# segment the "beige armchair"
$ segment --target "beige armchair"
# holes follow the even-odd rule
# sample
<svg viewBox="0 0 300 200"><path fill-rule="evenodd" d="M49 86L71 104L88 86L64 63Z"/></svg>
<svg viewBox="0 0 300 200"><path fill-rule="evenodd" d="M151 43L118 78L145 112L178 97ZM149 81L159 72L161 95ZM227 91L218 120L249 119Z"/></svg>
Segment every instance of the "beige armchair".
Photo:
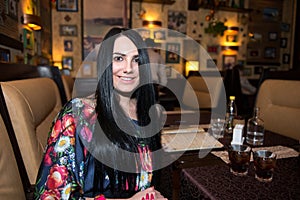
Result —
<svg viewBox="0 0 300 200"><path fill-rule="evenodd" d="M187 80L183 95L182 102L187 108L192 109L206 109L210 110L217 107L219 105L222 94L224 95L225 91L223 83L223 79L219 76L190 76ZM197 98L192 98L195 97Z"/></svg>
<svg viewBox="0 0 300 200"><path fill-rule="evenodd" d="M260 108L260 116L264 121L265 125L265 129L281 134L285 136L300 140L300 125L299 121L300 117L300 81L294 80L282 80L266 79L261 85L258 92L256 100L256 106Z"/></svg>
<svg viewBox="0 0 300 200"><path fill-rule="evenodd" d="M20 150L27 173L31 184L35 184L36 178L46 144L49 131L53 120L62 107L61 103L60 94L54 81L49 78L30 78L32 79L16 80L14 81L0 82L5 102L13 128Z"/></svg>
<svg viewBox="0 0 300 200"><path fill-rule="evenodd" d="M10 200L14 200L19 199L21 200L26 198L17 164L17 163L9 137L3 120L1 114L0 116L0 139L1 137L0 144L0 195L1 199Z"/></svg>

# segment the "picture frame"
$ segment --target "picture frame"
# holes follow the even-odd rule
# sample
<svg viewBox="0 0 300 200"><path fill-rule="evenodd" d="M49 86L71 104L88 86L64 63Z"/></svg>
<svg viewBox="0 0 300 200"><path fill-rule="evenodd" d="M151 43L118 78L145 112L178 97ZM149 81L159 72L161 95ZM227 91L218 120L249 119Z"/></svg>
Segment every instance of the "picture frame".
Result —
<svg viewBox="0 0 300 200"><path fill-rule="evenodd" d="M34 43L34 37L32 31L24 28L23 31L23 44L25 49L33 49Z"/></svg>
<svg viewBox="0 0 300 200"><path fill-rule="evenodd" d="M226 70L226 68L234 66L236 64L236 60L237 56L235 55L223 55L223 66Z"/></svg>
<svg viewBox="0 0 300 200"><path fill-rule="evenodd" d="M154 40L166 40L166 31L164 30L153 30L153 34Z"/></svg>
<svg viewBox="0 0 300 200"><path fill-rule="evenodd" d="M178 43L166 43L166 63L180 63L180 44Z"/></svg>
<svg viewBox="0 0 300 200"><path fill-rule="evenodd" d="M73 61L73 57L69 56L63 56L62 59L62 68L65 69L69 69L70 71L73 70L73 64L74 66Z"/></svg>
<svg viewBox="0 0 300 200"><path fill-rule="evenodd" d="M212 69L216 69L217 67L216 63L217 65L217 59L207 59L206 66L207 68Z"/></svg>
<svg viewBox="0 0 300 200"><path fill-rule="evenodd" d="M274 47L266 47L264 53L264 58L267 58L270 59L268 58L272 59L276 58L276 48Z"/></svg>
<svg viewBox="0 0 300 200"><path fill-rule="evenodd" d="M285 64L289 64L290 62L290 54L284 53L282 59L282 63Z"/></svg>
<svg viewBox="0 0 300 200"><path fill-rule="evenodd" d="M171 66L167 66L165 67L166 75L167 77L171 77L172 73L172 67Z"/></svg>
<svg viewBox="0 0 300 200"><path fill-rule="evenodd" d="M81 71L82 77L88 78L92 78L94 75L94 65L96 65L96 63L91 61L92 62L84 61L81 66Z"/></svg>
<svg viewBox="0 0 300 200"><path fill-rule="evenodd" d="M280 25L281 31L285 32L289 32L290 30L290 24L286 23L281 23Z"/></svg>
<svg viewBox="0 0 300 200"><path fill-rule="evenodd" d="M60 36L74 36L74 37L78 35L77 25L61 25L59 26Z"/></svg>
<svg viewBox="0 0 300 200"><path fill-rule="evenodd" d="M226 35L226 42L234 42L234 43L238 42L238 35Z"/></svg>
<svg viewBox="0 0 300 200"><path fill-rule="evenodd" d="M274 8L267 8L269 7L263 9L263 19L267 21L278 21L279 19L279 13L278 9Z"/></svg>
<svg viewBox="0 0 300 200"><path fill-rule="evenodd" d="M0 46L0 62L7 62L7 63L11 61L11 54L9 49L1 48Z"/></svg>
<svg viewBox="0 0 300 200"><path fill-rule="evenodd" d="M73 50L73 41L71 40L64 40L64 51L67 52L72 52Z"/></svg>
<svg viewBox="0 0 300 200"><path fill-rule="evenodd" d="M148 38L150 38L150 30L145 28L139 28L141 29L136 29L136 30L144 40Z"/></svg>
<svg viewBox="0 0 300 200"><path fill-rule="evenodd" d="M56 0L56 7L57 11L72 12L77 12L78 10L78 0Z"/></svg>
<svg viewBox="0 0 300 200"><path fill-rule="evenodd" d="M249 59L261 58L259 57L261 57L261 53L260 50L256 49L249 49L247 50L248 54L249 55L247 55Z"/></svg>
<svg viewBox="0 0 300 200"><path fill-rule="evenodd" d="M268 36L269 41L276 41L278 37L278 33L276 32L270 32L269 31Z"/></svg>
<svg viewBox="0 0 300 200"><path fill-rule="evenodd" d="M175 11L169 10L168 13L168 23L167 25L168 29L173 30L175 31L170 31L168 32L168 36L173 37L183 37L186 35L187 29L187 12L185 11Z"/></svg>
<svg viewBox="0 0 300 200"><path fill-rule="evenodd" d="M80 9L82 9L82 24L80 27L80 31L82 31L82 60L85 60L89 55L94 56L93 54L90 54L94 48L98 48L100 46L97 44L101 43L105 35L111 28L116 26L125 27L131 27L131 9L128 9L129 4L129 0L109 0L109 3L100 3L103 1L90 1L86 0L80 2L81 4ZM100 11L95 13L91 12L91 10Z"/></svg>
<svg viewBox="0 0 300 200"><path fill-rule="evenodd" d="M288 38L280 38L280 47L282 48L286 48L287 46L287 44Z"/></svg>
<svg viewBox="0 0 300 200"><path fill-rule="evenodd" d="M207 52L210 53L214 54L218 54L219 50L219 45L207 45Z"/></svg>
<svg viewBox="0 0 300 200"><path fill-rule="evenodd" d="M17 20L18 20L18 1L20 0L6 0L5 3L6 1L6 6L5 4L6 10L6 14L12 18L12 19Z"/></svg>

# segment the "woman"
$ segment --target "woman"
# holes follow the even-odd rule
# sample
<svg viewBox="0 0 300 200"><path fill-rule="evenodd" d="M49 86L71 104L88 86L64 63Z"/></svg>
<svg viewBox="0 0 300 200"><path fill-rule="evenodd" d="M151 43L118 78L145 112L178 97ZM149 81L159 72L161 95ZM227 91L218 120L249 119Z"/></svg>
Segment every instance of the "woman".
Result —
<svg viewBox="0 0 300 200"><path fill-rule="evenodd" d="M112 28L104 38L98 53L97 60L98 75L99 79L95 95L87 98L76 98L72 100L64 107L55 120L48 139L47 147L37 180L35 194L37 199L121 199L165 199L153 187L155 179L155 161L159 159L153 156L155 151L161 148L159 130L159 116L158 109L153 109L155 102L154 90L150 74L149 61L144 42L137 32L121 28Z"/></svg>

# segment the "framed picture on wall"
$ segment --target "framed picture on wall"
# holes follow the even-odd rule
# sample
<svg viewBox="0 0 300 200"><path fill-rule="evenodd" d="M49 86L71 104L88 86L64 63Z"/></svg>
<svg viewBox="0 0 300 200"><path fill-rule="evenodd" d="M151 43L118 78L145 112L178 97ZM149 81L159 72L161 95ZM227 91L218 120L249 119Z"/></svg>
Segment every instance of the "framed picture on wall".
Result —
<svg viewBox="0 0 300 200"><path fill-rule="evenodd" d="M18 20L18 1L20 0L7 0L5 1L6 3L6 14L10 16L12 18L16 20Z"/></svg>
<svg viewBox="0 0 300 200"><path fill-rule="evenodd" d="M168 35L172 37L184 37L186 33L187 29L187 12L181 11L173 11L169 10L168 13L168 29L175 30L173 31L169 31ZM181 33L183 34L180 34Z"/></svg>
<svg viewBox="0 0 300 200"><path fill-rule="evenodd" d="M73 50L73 41L71 40L64 40L64 51L68 52L72 52Z"/></svg>
<svg viewBox="0 0 300 200"><path fill-rule="evenodd" d="M11 54L9 49L1 48L0 46L0 61L3 62L10 62L11 60Z"/></svg>
<svg viewBox="0 0 300 200"><path fill-rule="evenodd" d="M29 49L33 49L34 43L34 37L32 31L27 29L23 29L23 40L24 48Z"/></svg>
<svg viewBox="0 0 300 200"><path fill-rule="evenodd" d="M77 25L60 25L60 36L77 36L78 33L77 29Z"/></svg>
<svg viewBox="0 0 300 200"><path fill-rule="evenodd" d="M265 48L264 57L267 58L276 58L276 48L274 47L267 47Z"/></svg>
<svg viewBox="0 0 300 200"><path fill-rule="evenodd" d="M236 55L223 55L223 66L225 69L229 67L234 66L236 63Z"/></svg>
<svg viewBox="0 0 300 200"><path fill-rule="evenodd" d="M278 37L278 33L276 32L269 32L269 41L276 41Z"/></svg>
<svg viewBox="0 0 300 200"><path fill-rule="evenodd" d="M62 11L73 12L77 12L78 10L78 0L56 0L57 11Z"/></svg>
<svg viewBox="0 0 300 200"><path fill-rule="evenodd" d="M282 59L282 63L285 64L289 64L290 62L290 54L288 54L284 53Z"/></svg>
<svg viewBox="0 0 300 200"><path fill-rule="evenodd" d="M178 43L167 43L166 46L166 63L180 63L180 44Z"/></svg>
<svg viewBox="0 0 300 200"><path fill-rule="evenodd" d="M286 38L280 38L280 47L282 48L286 48L287 47L287 43L288 39Z"/></svg>
<svg viewBox="0 0 300 200"><path fill-rule="evenodd" d="M65 69L73 70L73 57L67 56L63 56L62 59L62 68Z"/></svg>
<svg viewBox="0 0 300 200"><path fill-rule="evenodd" d="M83 15L82 24L82 30L83 34L82 43L82 59L84 60L91 53L93 49L98 47L98 44L102 42L104 36L113 26L117 26L128 27L130 16L131 11L128 6L128 0L92 0L94 1L87 0L82 1L82 11ZM96 12L90 12L92 11L98 11Z"/></svg>

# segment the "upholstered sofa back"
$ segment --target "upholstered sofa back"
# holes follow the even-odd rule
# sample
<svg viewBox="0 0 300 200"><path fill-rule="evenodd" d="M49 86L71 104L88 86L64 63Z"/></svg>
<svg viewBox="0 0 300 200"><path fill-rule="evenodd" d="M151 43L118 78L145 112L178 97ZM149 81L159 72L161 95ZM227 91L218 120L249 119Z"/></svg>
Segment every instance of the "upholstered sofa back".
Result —
<svg viewBox="0 0 300 200"><path fill-rule="evenodd" d="M1 82L1 85L6 104L12 124L19 146L28 176L31 184L35 184L37 174L42 158L51 124L56 115L62 107L59 90L57 86L53 80L49 78L34 78L30 79L18 80L13 81Z"/></svg>
<svg viewBox="0 0 300 200"><path fill-rule="evenodd" d="M19 173L17 164L16 160L10 140L3 120L1 114L0 116L0 170L0 195L1 199L9 200L24 199L25 199L25 193L23 189L22 181Z"/></svg>
<svg viewBox="0 0 300 200"><path fill-rule="evenodd" d="M260 113L261 117L264 121L266 129L295 139L300 139L300 125L299 121L300 117L300 81L292 80L282 80L266 79L262 84L258 92L256 102L256 106L260 107Z"/></svg>
<svg viewBox="0 0 300 200"><path fill-rule="evenodd" d="M207 77L199 76L192 76L187 79L187 83L184 92L182 101L184 105L194 109L211 109L217 107L219 102L220 102L221 95L225 93L223 82L223 80L221 76L205 76ZM192 97L194 97L196 96L196 100ZM222 90L223 88L223 92L222 94Z"/></svg>

